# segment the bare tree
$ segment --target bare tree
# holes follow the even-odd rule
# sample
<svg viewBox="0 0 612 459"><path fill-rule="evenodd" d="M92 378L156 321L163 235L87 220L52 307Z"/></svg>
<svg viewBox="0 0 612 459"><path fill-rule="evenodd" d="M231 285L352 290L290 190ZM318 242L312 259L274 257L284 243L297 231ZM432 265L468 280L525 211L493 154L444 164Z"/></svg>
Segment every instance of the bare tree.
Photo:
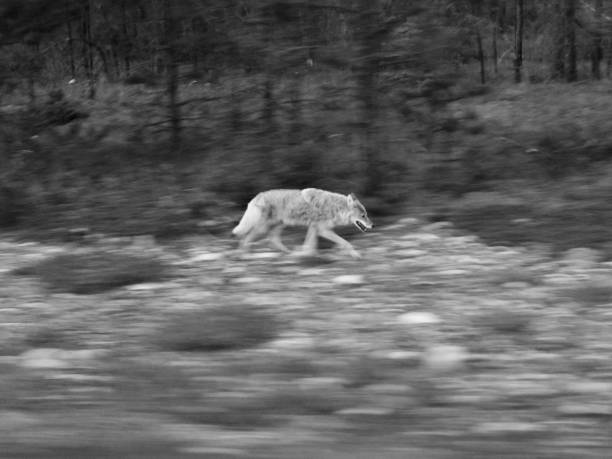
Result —
<svg viewBox="0 0 612 459"><path fill-rule="evenodd" d="M375 136L375 122L378 116L378 104L376 90L377 60L380 56L381 40L383 36L378 28L382 27L378 1L360 0L359 5L360 10L357 17L356 29L358 33L358 63L357 67L358 95L361 104L362 142L362 152L366 170L366 191L373 192L379 184L380 173Z"/></svg>
<svg viewBox="0 0 612 459"><path fill-rule="evenodd" d="M601 79L601 61L603 57L603 52L602 43L603 39L602 34L602 20L603 0L596 0L594 5L595 25L592 35L591 51L590 55L591 59L591 73L593 78L597 79Z"/></svg>
<svg viewBox="0 0 612 459"><path fill-rule="evenodd" d="M178 99L178 69L176 48L177 34L177 23L171 0L164 0L163 7L163 27L166 75L166 86L168 98L168 109L171 127L171 143L173 148L179 147L181 138L181 118L180 107Z"/></svg>
<svg viewBox="0 0 612 459"><path fill-rule="evenodd" d="M552 56L551 75L553 79L564 79L566 74L565 49L565 32L566 28L565 23L565 15L563 9L563 2L566 0L554 0L552 10L554 25L552 36L553 46L554 48Z"/></svg>
<svg viewBox="0 0 612 459"><path fill-rule="evenodd" d="M569 82L573 82L577 80L577 58L576 35L576 0L565 0L565 35L567 71L566 76L566 80Z"/></svg>
<svg viewBox="0 0 612 459"><path fill-rule="evenodd" d="M514 52L515 53L514 60L514 81L519 84L522 80L523 50L524 22L524 0L515 0L515 29Z"/></svg>
<svg viewBox="0 0 612 459"><path fill-rule="evenodd" d="M88 96L90 99L94 99L96 94L96 82L94 70L94 64L93 45L91 27L92 17L90 0L85 0L82 5L81 12L81 29L82 59L88 84Z"/></svg>

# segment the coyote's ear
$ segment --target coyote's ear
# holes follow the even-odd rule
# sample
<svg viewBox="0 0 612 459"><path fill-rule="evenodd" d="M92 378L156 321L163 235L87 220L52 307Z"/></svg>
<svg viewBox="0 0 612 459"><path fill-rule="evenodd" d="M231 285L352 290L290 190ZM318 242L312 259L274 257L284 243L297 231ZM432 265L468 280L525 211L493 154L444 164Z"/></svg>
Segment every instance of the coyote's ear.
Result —
<svg viewBox="0 0 612 459"><path fill-rule="evenodd" d="M351 193L347 195L347 203L350 205L352 205L357 198L356 197L354 193Z"/></svg>

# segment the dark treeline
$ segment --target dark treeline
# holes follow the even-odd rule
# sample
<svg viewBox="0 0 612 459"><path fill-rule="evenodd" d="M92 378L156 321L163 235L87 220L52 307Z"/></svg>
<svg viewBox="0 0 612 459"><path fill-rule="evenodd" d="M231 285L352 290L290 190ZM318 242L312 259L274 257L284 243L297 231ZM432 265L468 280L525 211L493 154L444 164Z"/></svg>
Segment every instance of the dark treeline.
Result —
<svg viewBox="0 0 612 459"><path fill-rule="evenodd" d="M103 76L110 80L152 78L156 75L171 73L169 59L183 67L185 76L203 76L209 79L217 78L227 69L240 69L252 72L287 72L307 62L342 67L359 68L359 52L366 46L376 59L377 68L414 68L415 50L403 45L425 34L432 45L421 48L420 53L432 53L439 29L425 30L433 23L456 36L446 44L446 57L459 65L478 60L483 66L482 79L499 72L499 62L511 62L521 78L523 62L542 64L548 71L538 71L539 77L572 80L581 77L602 78L602 60L610 61L612 22L612 6L603 0L554 0L540 1L518 0L445 0L425 1L375 0L277 1L163 0L134 1L120 0L3 0L0 4L0 42L3 60L2 77L9 80L9 70L17 76L48 81L67 77L95 79ZM580 61L591 61L589 73L577 72ZM33 59L38 65L25 65Z"/></svg>

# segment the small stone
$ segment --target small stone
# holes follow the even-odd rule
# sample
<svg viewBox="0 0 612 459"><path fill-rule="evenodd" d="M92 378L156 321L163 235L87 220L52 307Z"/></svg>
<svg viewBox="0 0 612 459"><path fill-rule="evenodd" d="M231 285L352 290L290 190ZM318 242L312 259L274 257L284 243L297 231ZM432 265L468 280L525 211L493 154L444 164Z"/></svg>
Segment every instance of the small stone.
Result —
<svg viewBox="0 0 612 459"><path fill-rule="evenodd" d="M513 281L511 282L507 282L502 284L501 286L502 288L513 289L521 290L529 288L531 285L526 282L517 281Z"/></svg>
<svg viewBox="0 0 612 459"><path fill-rule="evenodd" d="M596 381L575 381L567 384L566 390L573 393L586 394L607 394L612 395L612 383L608 382Z"/></svg>
<svg viewBox="0 0 612 459"><path fill-rule="evenodd" d="M305 390L321 390L338 389L343 387L347 382L345 379L337 377L306 377L298 380L298 384L300 389Z"/></svg>
<svg viewBox="0 0 612 459"><path fill-rule="evenodd" d="M139 283L137 284L132 284L125 287L126 290L133 291L149 291L164 288L168 286L166 283Z"/></svg>
<svg viewBox="0 0 612 459"><path fill-rule="evenodd" d="M426 233L412 233L401 237L401 239L413 240L421 242L430 242L439 241L440 237L434 234Z"/></svg>
<svg viewBox="0 0 612 459"><path fill-rule="evenodd" d="M245 284L259 283L262 282L262 279L258 277L254 276L246 276L242 277L239 277L233 280L234 283Z"/></svg>
<svg viewBox="0 0 612 459"><path fill-rule="evenodd" d="M302 269L297 272L298 275L305 276L320 276L324 274L325 270L321 268L311 267L313 268L308 268Z"/></svg>
<svg viewBox="0 0 612 459"><path fill-rule="evenodd" d="M367 385L362 388L363 391L372 393L376 394L393 395L403 395L412 393L413 391L412 387L402 384L387 384L382 383L378 384L373 384Z"/></svg>
<svg viewBox="0 0 612 459"><path fill-rule="evenodd" d="M189 259L189 261L194 263L201 262L210 261L214 261L222 259L224 256L224 254L220 252L206 252L208 253L203 253L196 255Z"/></svg>
<svg viewBox="0 0 612 459"><path fill-rule="evenodd" d="M446 270L442 270L438 271L438 274L444 276L458 276L463 275L468 273L469 271L461 269L444 269Z"/></svg>
<svg viewBox="0 0 612 459"><path fill-rule="evenodd" d="M281 252L253 252L251 253L245 254L244 253L243 258L250 260L266 260L279 258L282 254Z"/></svg>
<svg viewBox="0 0 612 459"><path fill-rule="evenodd" d="M421 357L421 353L415 351L399 350L378 350L371 353L372 357L376 358L393 360L397 361L412 362L416 363L420 362Z"/></svg>
<svg viewBox="0 0 612 459"><path fill-rule="evenodd" d="M299 350L312 348L315 344L315 340L310 337L289 337L285 338L280 338L273 341L269 343L270 347L277 349L290 350Z"/></svg>
<svg viewBox="0 0 612 459"><path fill-rule="evenodd" d="M412 258L425 255L427 254L427 251L419 249L402 249L404 250L399 250L394 252L393 255L397 257L404 258Z"/></svg>
<svg viewBox="0 0 612 459"><path fill-rule="evenodd" d="M397 224L404 225L416 225L420 223L419 219L412 217L407 217L400 219L397 223Z"/></svg>
<svg viewBox="0 0 612 459"><path fill-rule="evenodd" d="M588 248L574 248L565 252L565 253L561 261L565 264L569 265L573 267L584 268L589 268L594 266L598 262L601 257L599 252L596 250Z"/></svg>
<svg viewBox="0 0 612 459"><path fill-rule="evenodd" d="M400 315L397 319L399 323L404 324L410 325L433 324L440 322L440 318L436 315L432 313L423 311L418 311L414 312L410 312Z"/></svg>
<svg viewBox="0 0 612 459"><path fill-rule="evenodd" d="M139 235L133 237L131 242L133 247L139 249L145 250L150 249L156 247L155 237L151 235Z"/></svg>
<svg viewBox="0 0 612 459"><path fill-rule="evenodd" d="M426 225L421 228L422 231L427 232L438 231L436 230L447 229L452 228L453 224L451 222L447 221L439 221L437 222L431 223Z"/></svg>
<svg viewBox="0 0 612 459"><path fill-rule="evenodd" d="M482 434L518 433L535 432L540 432L546 429L541 425L528 422L509 421L507 422L484 422L477 425L473 428L474 432Z"/></svg>
<svg viewBox="0 0 612 459"><path fill-rule="evenodd" d="M335 412L335 414L343 416L383 416L392 414L394 412L391 408L371 406L362 406L360 407L356 407L343 409Z"/></svg>
<svg viewBox="0 0 612 459"><path fill-rule="evenodd" d="M63 351L61 349L47 348L38 348L27 351L20 355L19 360L20 360L19 364L21 367L35 369L54 369L69 368L71 365L67 361L63 359Z"/></svg>
<svg viewBox="0 0 612 459"><path fill-rule="evenodd" d="M425 366L431 370L436 371L449 371L461 369L469 356L466 350L462 346L454 345L435 345L427 349L422 358L422 361Z"/></svg>
<svg viewBox="0 0 612 459"><path fill-rule="evenodd" d="M342 285L360 285L365 283L363 275L355 274L350 275L341 275L334 278L332 280L334 283Z"/></svg>
<svg viewBox="0 0 612 459"><path fill-rule="evenodd" d="M599 403L598 404L590 403L566 403L559 406L557 410L560 414L575 416L612 416L612 405Z"/></svg>

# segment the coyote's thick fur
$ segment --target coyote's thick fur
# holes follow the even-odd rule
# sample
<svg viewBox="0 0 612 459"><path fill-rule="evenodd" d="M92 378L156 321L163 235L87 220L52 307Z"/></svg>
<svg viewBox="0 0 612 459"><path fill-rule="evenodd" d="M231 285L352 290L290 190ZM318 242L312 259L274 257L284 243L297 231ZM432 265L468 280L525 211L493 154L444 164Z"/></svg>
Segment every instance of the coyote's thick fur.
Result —
<svg viewBox="0 0 612 459"><path fill-rule="evenodd" d="M303 245L303 252L311 254L316 252L318 236L328 239L347 251L354 257L360 257L351 244L333 231L336 226L355 224L362 232L372 228L372 224L363 205L358 201L354 194L344 195L313 188L301 189L276 189L259 193L250 201L244 214L238 225L231 232L239 238L241 249L248 249L249 244L256 239L267 236L273 246L284 252L291 252L282 242L280 237L284 226L305 226L309 228Z"/></svg>

